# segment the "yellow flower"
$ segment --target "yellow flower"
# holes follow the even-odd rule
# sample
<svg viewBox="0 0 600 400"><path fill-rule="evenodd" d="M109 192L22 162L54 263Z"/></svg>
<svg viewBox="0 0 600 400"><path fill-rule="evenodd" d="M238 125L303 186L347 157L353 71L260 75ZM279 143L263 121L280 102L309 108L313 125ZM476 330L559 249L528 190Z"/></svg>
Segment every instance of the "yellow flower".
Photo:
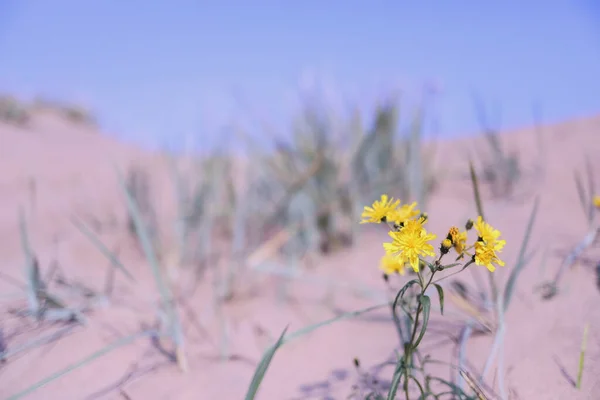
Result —
<svg viewBox="0 0 600 400"><path fill-rule="evenodd" d="M379 223L386 219L391 212L395 211L400 204L400 200L396 200L392 197L388 198L388 195L383 194L380 199L374 202L371 207L365 205L362 215L362 219L361 224L368 223Z"/></svg>
<svg viewBox="0 0 600 400"><path fill-rule="evenodd" d="M387 254L393 255L398 257L402 260L409 263L415 272L419 272L419 257L430 256L434 256L434 250L432 245L428 243L436 238L436 235L428 233L422 226L424 219L418 220L408 220L402 228L397 232L389 232L389 236L392 238L392 242L383 244L385 250Z"/></svg>
<svg viewBox="0 0 600 400"><path fill-rule="evenodd" d="M500 266L504 266L505 265L503 261L499 259L496 253L496 249L489 243L481 241L477 241L475 244L475 263L478 265L485 266L490 272L494 272L496 268L493 264L496 264Z"/></svg>
<svg viewBox="0 0 600 400"><path fill-rule="evenodd" d="M419 215L420 211L415 209L418 203L414 202L410 204L405 204L398 208L392 211L388 215L388 220L393 223L400 224Z"/></svg>
<svg viewBox="0 0 600 400"><path fill-rule="evenodd" d="M502 250L506 243L505 240L500 240L498 239L501 234L500 232L484 221L482 217L478 216L477 220L474 225L475 228L478 233L479 237L481 237L485 244L491 246L494 250L498 251Z"/></svg>
<svg viewBox="0 0 600 400"><path fill-rule="evenodd" d="M450 249L452 246L452 241L449 239L444 239L442 242L442 247L446 249Z"/></svg>
<svg viewBox="0 0 600 400"><path fill-rule="evenodd" d="M467 231L460 232L457 227L454 226L449 229L449 236L453 246L456 252L459 256L462 256L466 248L467 235Z"/></svg>
<svg viewBox="0 0 600 400"><path fill-rule="evenodd" d="M600 209L600 195L595 195L593 198L593 203L595 207Z"/></svg>
<svg viewBox="0 0 600 400"><path fill-rule="evenodd" d="M425 234L426 232L425 228L423 226L427 221L425 218L421 217L417 219L410 219L405 221L401 226L400 231L404 231L408 234L410 232L421 234Z"/></svg>
<svg viewBox="0 0 600 400"><path fill-rule="evenodd" d="M398 257L389 254L385 254L381 259L380 264L380 268L386 275L390 275L394 273L397 273L401 275L405 275L405 262Z"/></svg>

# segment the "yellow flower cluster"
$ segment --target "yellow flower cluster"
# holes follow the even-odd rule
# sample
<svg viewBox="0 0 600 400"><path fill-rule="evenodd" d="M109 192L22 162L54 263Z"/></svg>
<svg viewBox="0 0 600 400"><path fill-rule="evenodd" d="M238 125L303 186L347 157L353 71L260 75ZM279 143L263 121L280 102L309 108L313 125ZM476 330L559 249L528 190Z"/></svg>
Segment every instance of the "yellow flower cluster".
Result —
<svg viewBox="0 0 600 400"><path fill-rule="evenodd" d="M466 249L467 233L466 231L460 232L457 227L454 226L450 228L448 235L447 240L449 240L452 246L455 250L459 257L462 258Z"/></svg>
<svg viewBox="0 0 600 400"><path fill-rule="evenodd" d="M380 200L376 200L371 207L368 206L364 207L361 224L368 223L375 223L388 222L396 224L399 224L420 214L420 210L415 210L417 203L407 204L400 206L400 200L395 200L385 195L382 195Z"/></svg>
<svg viewBox="0 0 600 400"><path fill-rule="evenodd" d="M499 237L501 233L485 222L480 215L474 225L474 226L479 236L477 241L475 244L475 253L474 258L477 265L486 266L489 271L491 272L495 271L495 267L493 264L504 266L504 262L498 258L497 253L503 249L506 243L505 240L500 240Z"/></svg>
<svg viewBox="0 0 600 400"><path fill-rule="evenodd" d="M428 219L416 209L417 203L401 205L401 201L383 194L380 199L364 209L361 223L377 223L386 222L390 224L392 228L389 234L392 241L384 244L385 254L381 260L380 268L387 275L395 273L404 274L406 265L410 265L415 272L419 272L422 259L427 256L435 257L434 247L429 243L435 239L437 235L427 232L424 226ZM480 215L475 222L471 221L467 223L466 230L461 232L457 227L450 228L446 237L441 243L439 260L453 248L460 259L467 255L471 255L471 261L478 265L484 266L491 272L495 271L495 264L503 267L504 263L497 255L507 243L499 238L501 233L485 222ZM468 237L467 231L474 227L478 235L477 241L472 246L467 246ZM474 249L473 255L468 251Z"/></svg>
<svg viewBox="0 0 600 400"><path fill-rule="evenodd" d="M397 230L390 231L388 235L392 238L392 242L383 244L386 254L396 257L399 263L404 265L408 263L412 267L415 272L419 272L420 260L421 257L430 256L435 256L434 249L432 245L428 243L436 238L436 235L427 232L423 225L427 221L422 216L417 219L410 219L403 222Z"/></svg>

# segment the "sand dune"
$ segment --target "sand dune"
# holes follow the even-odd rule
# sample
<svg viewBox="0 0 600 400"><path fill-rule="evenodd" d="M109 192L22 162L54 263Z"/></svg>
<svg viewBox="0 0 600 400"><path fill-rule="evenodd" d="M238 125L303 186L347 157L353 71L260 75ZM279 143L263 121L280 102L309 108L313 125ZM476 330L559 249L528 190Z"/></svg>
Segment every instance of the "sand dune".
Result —
<svg viewBox="0 0 600 400"><path fill-rule="evenodd" d="M9 357L0 367L0 398L5 398L120 338L155 323L153 307L157 293L148 267L126 232L124 204L110 160L124 168L137 162L150 171L161 220L167 221L175 214L165 158L117 142L90 128L76 127L50 115L41 115L27 131L0 123L0 296L0 329L8 352L19 344L57 331L57 326L35 323L8 311L22 306L23 262L18 226L18 207L26 210L33 244L44 276L56 265L66 278L102 292L109 261L71 224L72 215L100 222L99 238L127 265L138 281L134 285L118 274L110 305L94 307L88 315L88 326L74 326L64 338ZM584 168L583 155L589 155L597 178L600 174L600 116L543 127L539 137L532 128L505 133L505 145L522 155L528 175L523 179L512 198L497 200L484 188L483 195L488 219L500 229L508 243L502 257L508 264L495 275L500 282L505 281L516 258L535 195L540 195L540 208L531 245L538 250L519 279L513 304L507 314L503 365L493 365L485 380L496 391L495 368L503 368L509 399L600 399L600 289L593 269L600 260L600 252L592 249L563 276L559 295L545 302L534 289L554 276L564 256L583 239L588 230L577 196L573 173ZM182 309L194 312L204 329L199 329L187 312L182 313L188 338L189 372L184 375L144 338L121 348L29 395L30 399L115 399L126 398L111 387L131 373L123 387L130 399L241 399L263 350L289 323L291 331L332 316L334 310L351 311L376 302L341 290L327 306L322 300L326 289L315 284L295 283L291 290L296 301L279 304L272 280L263 280L258 293L234 299L225 310L231 360L219 361L220 322L211 309L210 279L205 280ZM258 398L267 399L303 399L346 398L358 376L351 363L356 356L366 369L390 357L398 340L386 309L365 318L341 322L304 337L281 349L270 368ZM438 164L446 176L428 208L431 229L440 235L452 224L461 224L475 213L467 171L466 150L474 154L482 138L439 142ZM320 260L313 274L368 286L385 294L385 287L377 267L385 232L366 227L357 246ZM463 330L464 312L449 299L445 318L436 316L422 346L435 357L455 359L455 343ZM493 341L492 335L477 335L466 342L466 359L475 371L481 371ZM578 391L568 381L576 375L582 331L586 321L591 325L582 390ZM459 275L463 282L474 286L478 278L485 282L483 268ZM393 370L387 367L381 376L389 380ZM548 252L546 266L540 267L544 250ZM538 161L544 168L535 170ZM449 377L448 368L440 368ZM137 363L137 373L130 370Z"/></svg>

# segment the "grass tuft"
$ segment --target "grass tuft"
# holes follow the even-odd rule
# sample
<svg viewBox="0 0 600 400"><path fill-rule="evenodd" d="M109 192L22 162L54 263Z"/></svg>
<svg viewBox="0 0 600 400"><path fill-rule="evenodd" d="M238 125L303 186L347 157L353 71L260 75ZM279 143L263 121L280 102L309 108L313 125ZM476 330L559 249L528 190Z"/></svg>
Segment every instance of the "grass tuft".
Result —
<svg viewBox="0 0 600 400"><path fill-rule="evenodd" d="M135 233L139 239L147 261L153 274L155 282L161 297L160 314L165 316L163 321L167 336L172 340L175 345L175 358L182 371L187 371L187 361L185 356L183 330L179 318L173 296L166 280L163 275L155 249L150 232L147 228L140 209L123 176L119 169L115 165L115 170L117 174L123 195L125 199Z"/></svg>

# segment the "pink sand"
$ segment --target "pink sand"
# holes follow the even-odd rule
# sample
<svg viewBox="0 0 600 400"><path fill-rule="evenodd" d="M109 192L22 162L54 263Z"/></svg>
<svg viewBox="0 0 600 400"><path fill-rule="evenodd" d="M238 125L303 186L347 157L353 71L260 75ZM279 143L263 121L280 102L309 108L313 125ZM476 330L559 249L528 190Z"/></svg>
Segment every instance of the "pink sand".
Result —
<svg viewBox="0 0 600 400"><path fill-rule="evenodd" d="M153 173L161 217L166 222L175 212L164 158L119 143L89 129L77 128L47 115L36 118L33 129L26 131L0 124L0 251L2 263L0 285L0 328L6 336L18 329L24 333L7 338L8 349L58 329L46 323L40 326L9 314L8 309L24 306L24 300L13 296L23 291L5 278L24 283L17 214L20 204L28 210L30 234L43 274L48 272L52 263L57 262L66 278L101 291L109 263L70 222L71 215L93 216L107 227L99 237L117 253L139 282L132 285L119 274L110 306L88 313L88 326L75 327L69 336L10 358L0 366L0 398L6 398L123 336L130 335L155 322L153 308L157 295L149 268L125 231L125 209L111 164L112 160L124 168L132 161L141 162ZM505 282L516 258L535 194L540 194L541 202L531 247L540 249L520 277L512 305L507 314L503 365L506 390L510 399L600 399L600 292L591 266L579 261L564 277L558 297L543 302L534 287L553 277L565 252L574 247L586 234L586 224L573 179L574 169L584 170L583 155L589 154L596 172L600 172L600 117L596 117L545 127L542 136L545 149L543 174L525 178L516 192L526 200L494 200L483 190L487 219L502 231L508 243L502 255L508 266L497 271L496 280ZM119 382L136 362L143 372L125 382L118 388L95 398L112 399L242 399L262 352L288 323L291 331L333 316L335 310L349 311L369 306L377 301L339 290L328 306L322 300L326 294L322 287L301 283L292 284L291 302L278 304L273 279L261 279L253 292L244 277L236 288L237 295L226 307L224 314L229 333L229 360L219 360L220 324L211 311L210 279L203 281L181 310L191 309L206 331L198 330L188 314L182 313L188 341L189 371L184 375L143 339L121 348L29 395L31 399L85 399ZM307 392L307 387L330 380L331 398L346 399L358 377L351 361L357 356L365 369L389 358L398 341L387 309L380 310L365 318L337 323L288 344L277 353L257 398L262 399L325 399L324 391ZM440 141L438 164L447 174L431 202L429 227L440 236L452 224L461 224L475 213L464 151L477 148L471 140ZM386 293L377 265L385 232L367 227L355 248L321 259L309 273L366 286ZM448 299L446 317L434 316L421 350L455 363L455 341L467 316ZM481 372L493 339L491 335L471 337L465 350L471 374ZM538 156L535 131L526 129L505 134L506 144L534 162ZM560 367L575 379L584 323L591 323L582 390L573 389ZM498 393L494 364L486 377L486 384ZM28 181L32 176L36 183L35 207L32 212ZM347 370L348 376L343 380L329 379L334 370ZM473 283L473 272L466 271L457 277L467 283ZM549 251L545 270L539 267L544 249ZM600 262L599 252L589 250L585 256ZM380 379L391 379L392 369L386 368ZM438 368L441 375L452 379L448 368ZM473 267L482 279L485 272L481 267Z"/></svg>

